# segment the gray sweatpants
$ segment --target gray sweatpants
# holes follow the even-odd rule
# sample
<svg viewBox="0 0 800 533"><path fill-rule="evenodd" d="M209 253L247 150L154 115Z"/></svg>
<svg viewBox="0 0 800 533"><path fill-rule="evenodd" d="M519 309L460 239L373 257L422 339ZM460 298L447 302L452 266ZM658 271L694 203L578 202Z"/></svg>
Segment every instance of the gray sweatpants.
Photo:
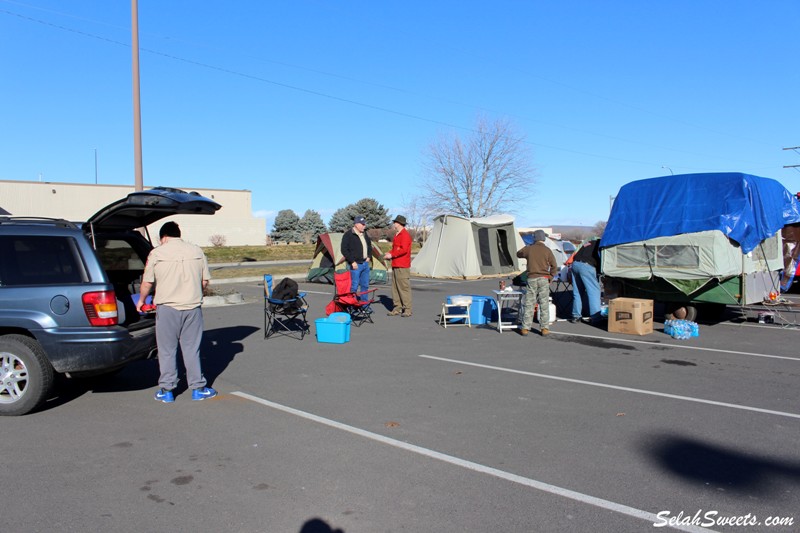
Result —
<svg viewBox="0 0 800 533"><path fill-rule="evenodd" d="M177 350L180 345L189 388L194 389L206 387L206 380L202 373L200 358L200 349L204 326L201 306L190 310L177 310L166 305L158 305L156 315L156 337L160 372L159 385L162 389L171 390L178 385L177 358Z"/></svg>

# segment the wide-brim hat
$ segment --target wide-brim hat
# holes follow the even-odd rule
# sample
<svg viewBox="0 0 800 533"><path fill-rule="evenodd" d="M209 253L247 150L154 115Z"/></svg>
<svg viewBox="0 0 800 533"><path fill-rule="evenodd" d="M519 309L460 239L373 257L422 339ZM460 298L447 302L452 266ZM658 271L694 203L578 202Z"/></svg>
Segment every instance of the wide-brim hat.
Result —
<svg viewBox="0 0 800 533"><path fill-rule="evenodd" d="M402 226L406 226L407 223L406 219L403 215L399 215L392 221L395 222L396 222L402 225Z"/></svg>

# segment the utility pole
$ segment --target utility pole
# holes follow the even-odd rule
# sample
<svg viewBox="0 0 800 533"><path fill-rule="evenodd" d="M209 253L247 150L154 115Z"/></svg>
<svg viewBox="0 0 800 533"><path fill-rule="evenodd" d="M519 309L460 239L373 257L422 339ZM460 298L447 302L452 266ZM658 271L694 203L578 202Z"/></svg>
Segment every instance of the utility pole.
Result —
<svg viewBox="0 0 800 533"><path fill-rule="evenodd" d="M139 49L138 26L138 0L131 0L132 20L132 55L133 101L134 141L135 175L135 191L143 191L142 155L141 130L140 90L139 69Z"/></svg>
<svg viewBox="0 0 800 533"><path fill-rule="evenodd" d="M785 150L790 150L794 151L799 154L800 154L800 146L795 146L797 147L787 147L782 149ZM800 172L800 165L784 165L783 168L793 168L799 172Z"/></svg>

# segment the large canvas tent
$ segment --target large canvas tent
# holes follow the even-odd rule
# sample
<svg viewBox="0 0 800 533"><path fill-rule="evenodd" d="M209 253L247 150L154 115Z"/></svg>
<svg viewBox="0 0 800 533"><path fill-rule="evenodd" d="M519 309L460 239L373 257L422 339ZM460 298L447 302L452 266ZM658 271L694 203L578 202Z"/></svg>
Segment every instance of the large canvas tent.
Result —
<svg viewBox="0 0 800 533"><path fill-rule="evenodd" d="M440 215L434 219L434 224L430 235L423 247L412 261L411 274L433 278L474 279L485 277L502 276L518 272L520 268L516 252L524 246L521 239L514 226L514 218L509 215L497 215L479 218L467 218L455 215Z"/></svg>
<svg viewBox="0 0 800 533"><path fill-rule="evenodd" d="M553 239L548 236L545 240L545 244L553 253L559 268L562 268L571 254L566 253L564 249L563 241L559 240ZM533 233L523 233L521 236L524 245L530 245L534 243ZM523 259L519 259L520 263L520 268L523 269L526 267L526 261Z"/></svg>
<svg viewBox="0 0 800 533"><path fill-rule="evenodd" d="M342 233L326 233L318 236L312 261L306 280L314 282L333 284L333 277L334 271L342 271L347 269L341 251ZM373 242L372 247L372 255L373 259L370 271L370 284L386 284L388 277L387 266L380 248Z"/></svg>

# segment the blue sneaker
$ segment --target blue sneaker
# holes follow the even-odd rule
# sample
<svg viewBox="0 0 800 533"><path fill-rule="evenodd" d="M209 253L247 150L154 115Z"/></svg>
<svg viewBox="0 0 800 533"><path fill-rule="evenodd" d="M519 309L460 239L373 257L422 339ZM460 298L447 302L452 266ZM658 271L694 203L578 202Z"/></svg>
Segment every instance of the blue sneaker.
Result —
<svg viewBox="0 0 800 533"><path fill-rule="evenodd" d="M198 401L207 399L215 397L218 394L217 391L210 387L204 387L200 389L194 389L192 392L192 400Z"/></svg>
<svg viewBox="0 0 800 533"><path fill-rule="evenodd" d="M175 401L174 396L172 391L161 388L156 392L155 396L155 400L160 401L164 403L171 403Z"/></svg>

